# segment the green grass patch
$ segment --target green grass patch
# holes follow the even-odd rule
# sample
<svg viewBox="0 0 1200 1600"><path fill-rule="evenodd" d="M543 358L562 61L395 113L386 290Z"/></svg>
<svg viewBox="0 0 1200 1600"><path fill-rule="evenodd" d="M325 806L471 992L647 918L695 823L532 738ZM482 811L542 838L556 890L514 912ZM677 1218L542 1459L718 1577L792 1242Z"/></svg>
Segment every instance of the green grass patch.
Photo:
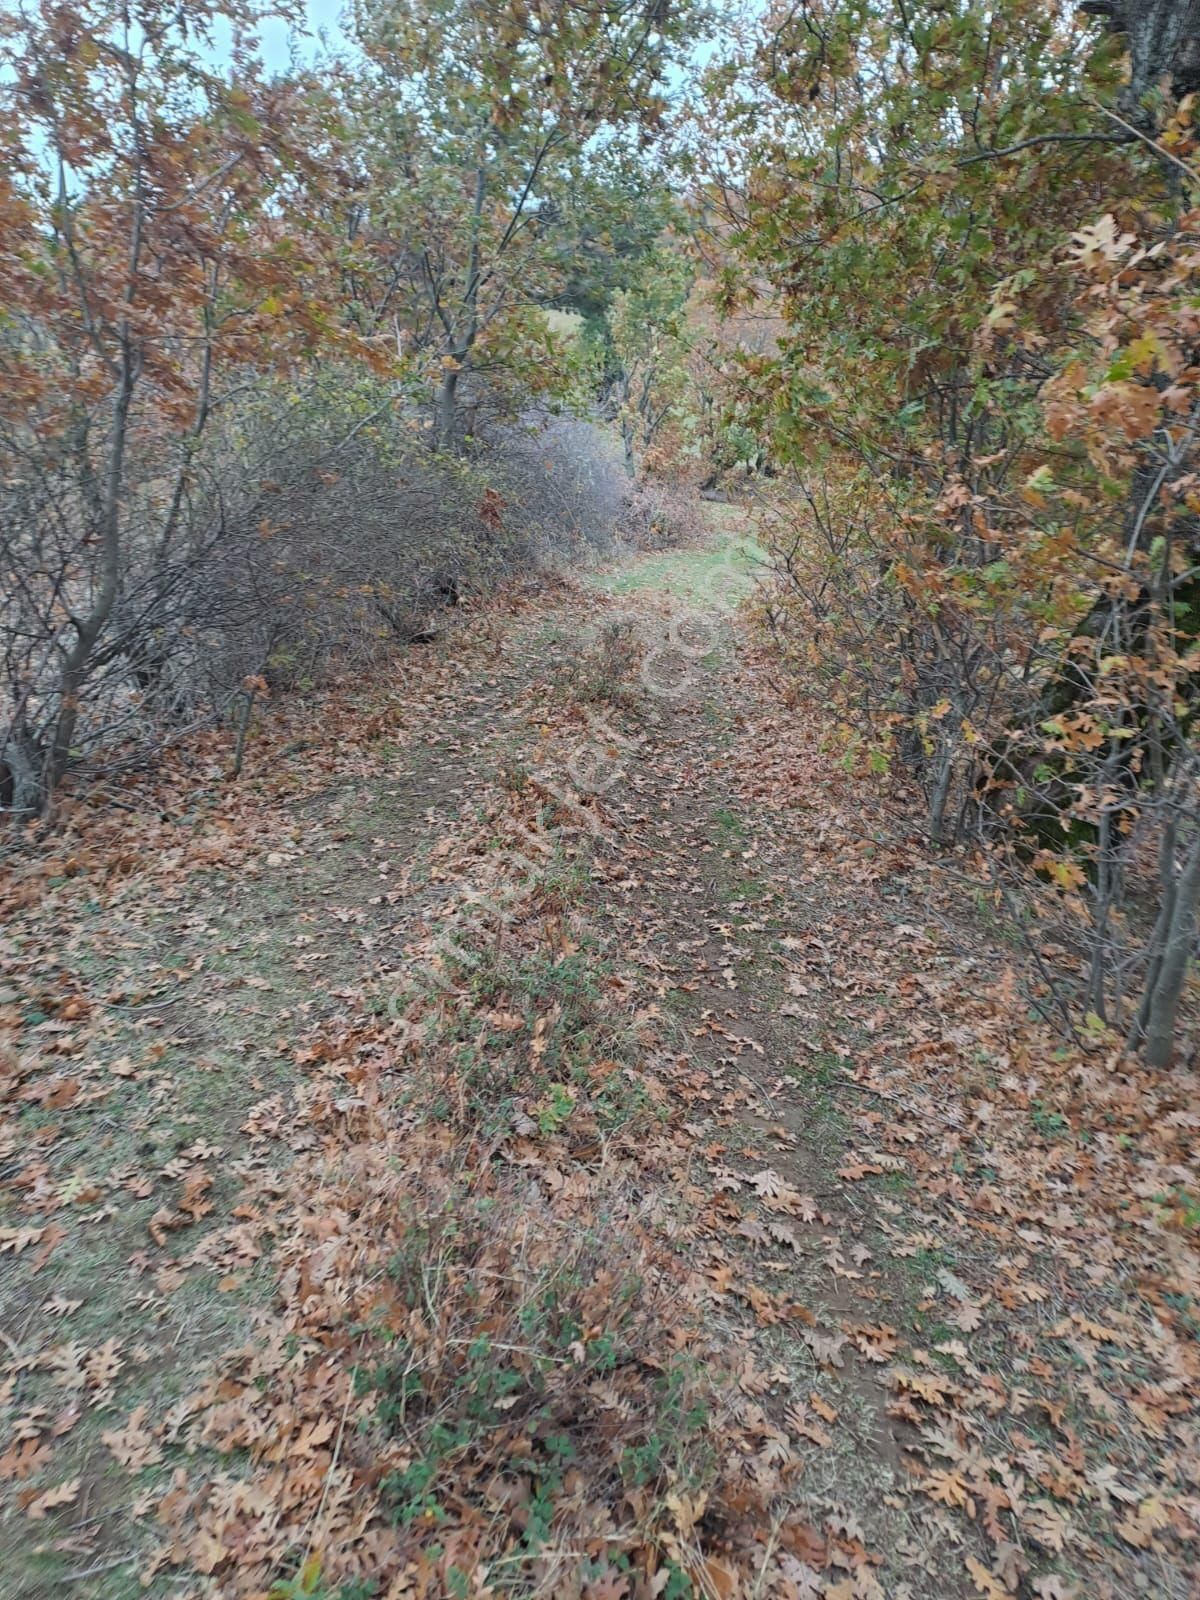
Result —
<svg viewBox="0 0 1200 1600"><path fill-rule="evenodd" d="M722 531L702 546L651 553L625 560L620 567L587 576L586 583L615 596L656 590L721 611L732 611L753 592L757 572L765 555L755 539L745 534Z"/></svg>

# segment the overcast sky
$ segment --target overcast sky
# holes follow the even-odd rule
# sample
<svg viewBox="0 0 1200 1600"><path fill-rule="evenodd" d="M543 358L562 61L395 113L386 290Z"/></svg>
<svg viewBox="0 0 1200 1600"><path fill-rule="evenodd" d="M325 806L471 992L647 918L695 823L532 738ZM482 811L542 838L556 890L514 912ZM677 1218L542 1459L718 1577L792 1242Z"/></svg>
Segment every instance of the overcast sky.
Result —
<svg viewBox="0 0 1200 1600"><path fill-rule="evenodd" d="M345 36L338 22L345 9L345 0L305 0L308 37L296 41L301 60L309 60L321 49L317 34L324 32L328 37L330 46L336 49L345 43ZM293 40L292 31L281 19L269 19L260 29L264 61L272 70L282 70L289 64Z"/></svg>

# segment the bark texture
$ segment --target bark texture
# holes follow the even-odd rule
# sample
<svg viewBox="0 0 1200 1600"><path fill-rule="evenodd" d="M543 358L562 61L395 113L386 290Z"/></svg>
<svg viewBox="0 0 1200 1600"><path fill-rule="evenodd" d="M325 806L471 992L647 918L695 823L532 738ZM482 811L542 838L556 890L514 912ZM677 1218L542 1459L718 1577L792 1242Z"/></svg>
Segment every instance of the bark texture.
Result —
<svg viewBox="0 0 1200 1600"><path fill-rule="evenodd" d="M1142 125L1154 120L1146 107L1147 96L1165 84L1177 99L1200 88L1200 0L1084 0L1081 10L1103 19L1108 30L1126 36L1130 59L1130 81L1122 97L1124 111Z"/></svg>

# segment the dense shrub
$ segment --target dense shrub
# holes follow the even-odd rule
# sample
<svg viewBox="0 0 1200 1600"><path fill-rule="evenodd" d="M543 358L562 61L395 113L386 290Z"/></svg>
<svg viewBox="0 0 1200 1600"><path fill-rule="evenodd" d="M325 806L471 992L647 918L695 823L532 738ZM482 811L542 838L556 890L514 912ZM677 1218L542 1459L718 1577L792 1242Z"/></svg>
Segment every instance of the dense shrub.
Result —
<svg viewBox="0 0 1200 1600"><path fill-rule="evenodd" d="M173 487L150 429L135 431L130 459L118 597L95 646L81 689L69 763L74 770L142 759L163 740L230 711L248 677L278 688L309 684L335 671L361 668L380 652L423 636L436 612L579 543L601 548L613 538L629 491L616 444L586 420L537 416L491 427L463 456L435 453L416 415L381 381L329 367L312 371L304 382L254 381L211 424L192 458L169 538L161 536ZM55 595L63 590L79 544L68 495L47 497L45 475L24 479L16 469L0 489L9 706L3 753L12 810L35 810L38 765L57 714Z"/></svg>
<svg viewBox="0 0 1200 1600"><path fill-rule="evenodd" d="M0 808L21 817L47 814L64 779L87 762L140 756L160 738L221 711L244 677L299 681L422 630L427 611L532 559L552 529L600 538L614 519L614 479L580 423L526 417L529 408L577 400L587 364L576 340L550 327L544 309L562 303L578 240L604 235L642 190L609 134L635 134L639 156L656 141L664 119L660 82L691 36L686 7L557 11L530 52L524 7L493 18L471 4L359 7L356 59L273 74L260 59L257 0L217 0L197 8L91 0L33 0L0 23ZM621 248L645 249L645 217ZM591 287L604 303L614 287L602 271Z"/></svg>
<svg viewBox="0 0 1200 1600"><path fill-rule="evenodd" d="M720 286L724 304L751 306L773 293L785 326L774 348L742 359L735 400L752 407L775 470L775 592L767 614L785 650L837 711L851 764L905 778L924 795L934 844L970 848L998 879L996 891L1039 913L1037 944L1051 943L1082 976L1074 1015L1099 1039L1113 1029L1166 1065L1195 938L1200 882L1200 770L1195 749L1197 544L1197 212L1192 70L1175 34L1156 35L1157 65L1134 53L1125 85L1114 41L1052 7L895 4L805 4L765 23L758 53L719 78L718 111L738 115L745 71L773 97L775 110L750 138L744 181L708 190L724 205L731 266ZM1148 8L1128 7L1113 23L1139 37Z"/></svg>

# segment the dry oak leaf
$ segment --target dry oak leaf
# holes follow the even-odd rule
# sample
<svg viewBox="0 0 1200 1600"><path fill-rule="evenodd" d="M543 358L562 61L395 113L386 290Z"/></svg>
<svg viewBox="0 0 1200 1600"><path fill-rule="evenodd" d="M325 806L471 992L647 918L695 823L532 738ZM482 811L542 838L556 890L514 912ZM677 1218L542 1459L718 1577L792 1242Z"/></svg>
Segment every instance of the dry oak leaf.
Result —
<svg viewBox="0 0 1200 1600"><path fill-rule="evenodd" d="M815 1411L831 1424L837 1421L839 1414L837 1408L827 1402L814 1392L810 1392L809 1399Z"/></svg>
<svg viewBox="0 0 1200 1600"><path fill-rule="evenodd" d="M1028 1569L1029 1565L1020 1548L1010 1540L1002 1538L996 1542L996 1547L992 1553L993 1573L1012 1590L1019 1590L1022 1576Z"/></svg>
<svg viewBox="0 0 1200 1600"><path fill-rule="evenodd" d="M0 1253L8 1251L18 1254L31 1245L38 1242L42 1237L44 1229L27 1227L19 1229L0 1228Z"/></svg>
<svg viewBox="0 0 1200 1600"><path fill-rule="evenodd" d="M0 1481L9 1480L21 1481L43 1470L51 1460L51 1452L48 1446L42 1443L35 1437L12 1443L0 1458Z"/></svg>
<svg viewBox="0 0 1200 1600"><path fill-rule="evenodd" d="M314 1422L303 1425L290 1449L296 1455L302 1456L311 1454L330 1439L335 1431L335 1421L330 1417L324 1417Z"/></svg>
<svg viewBox="0 0 1200 1600"><path fill-rule="evenodd" d="M812 1419L808 1413L808 1407L803 1400L798 1400L785 1412L785 1421L792 1431L822 1449L830 1447L833 1442L831 1436Z"/></svg>
<svg viewBox="0 0 1200 1600"><path fill-rule="evenodd" d="M1084 269L1093 270L1105 262L1116 262L1129 253L1136 242L1135 236L1128 232L1120 232L1112 213L1106 213L1093 225L1085 225L1071 236L1071 253Z"/></svg>
<svg viewBox="0 0 1200 1600"><path fill-rule="evenodd" d="M819 1600L825 1591L819 1573L805 1563L796 1559L788 1552L782 1552L778 1558L782 1578L786 1579L792 1588L781 1591L791 1596L795 1600Z"/></svg>
<svg viewBox="0 0 1200 1600"><path fill-rule="evenodd" d="M186 1225L186 1218L166 1207L160 1207L147 1223L147 1228L155 1244L165 1248L167 1231Z"/></svg>
<svg viewBox="0 0 1200 1600"><path fill-rule="evenodd" d="M947 1404L949 1395L961 1393L959 1386L930 1375L922 1375L898 1370L894 1376L894 1385L899 1389L909 1391L932 1406L943 1406Z"/></svg>
<svg viewBox="0 0 1200 1600"><path fill-rule="evenodd" d="M1155 388L1130 381L1122 380L1102 385L1089 404L1090 413L1099 421L1119 427L1129 441L1144 437L1154 430L1160 414L1160 395Z"/></svg>
<svg viewBox="0 0 1200 1600"><path fill-rule="evenodd" d="M734 1277L734 1268L726 1264L717 1264L707 1269L706 1275L710 1280L712 1285L711 1292L718 1296L726 1296L732 1288Z"/></svg>
<svg viewBox="0 0 1200 1600"><path fill-rule="evenodd" d="M670 1511L681 1534L686 1537L691 1534L705 1511L708 1497L705 1490L693 1496L673 1492L667 1496L665 1502L666 1507Z"/></svg>
<svg viewBox="0 0 1200 1600"><path fill-rule="evenodd" d="M1116 1530L1123 1540L1139 1549L1148 1549L1155 1533L1170 1525L1170 1515L1162 1500L1156 1496L1150 1496L1141 1502L1136 1510L1117 1523Z"/></svg>
<svg viewBox="0 0 1200 1600"><path fill-rule="evenodd" d="M822 1334L813 1329L805 1329L800 1336L820 1366L844 1367L842 1351L848 1340L844 1334Z"/></svg>
<svg viewBox="0 0 1200 1600"><path fill-rule="evenodd" d="M872 1362L881 1364L889 1360L898 1347L895 1329L889 1325L846 1325L846 1329L854 1345L862 1355Z"/></svg>
<svg viewBox="0 0 1200 1600"><path fill-rule="evenodd" d="M757 1193L764 1198L775 1198L787 1189L788 1185L773 1169L765 1169L751 1176L750 1183Z"/></svg>
<svg viewBox="0 0 1200 1600"><path fill-rule="evenodd" d="M43 1521L51 1510L72 1504L78 1496L82 1482L82 1478L76 1477L39 1493L24 1503L24 1509L32 1521Z"/></svg>
<svg viewBox="0 0 1200 1600"><path fill-rule="evenodd" d="M610 1568L585 1584L582 1592L583 1600L625 1600L629 1593L629 1578Z"/></svg>
<svg viewBox="0 0 1200 1600"><path fill-rule="evenodd" d="M88 1353L82 1365L88 1387L98 1391L98 1396L107 1393L125 1364L124 1360L118 1352L118 1340L114 1337Z"/></svg>
<svg viewBox="0 0 1200 1600"><path fill-rule="evenodd" d="M213 1204L203 1198L214 1182L211 1174L202 1170L194 1170L184 1179L180 1201L180 1210L188 1213L195 1222L213 1210Z"/></svg>
<svg viewBox="0 0 1200 1600"><path fill-rule="evenodd" d="M722 1563L710 1557L704 1563L703 1570L707 1592L721 1600L728 1600L737 1593L738 1581L735 1573Z"/></svg>
<svg viewBox="0 0 1200 1600"><path fill-rule="evenodd" d="M80 1093L82 1085L78 1078L57 1078L34 1094L30 1094L25 1097L39 1099L44 1109L55 1110L64 1109L70 1106Z"/></svg>
<svg viewBox="0 0 1200 1600"><path fill-rule="evenodd" d="M82 1413L79 1404L74 1402L58 1412L51 1423L50 1430L53 1437L60 1437L68 1432L76 1425Z"/></svg>
<svg viewBox="0 0 1200 1600"><path fill-rule="evenodd" d="M144 1404L133 1411L123 1429L105 1431L101 1436L102 1441L110 1450L120 1465L133 1473L162 1460L162 1451L153 1432L145 1425L148 1409Z"/></svg>
<svg viewBox="0 0 1200 1600"><path fill-rule="evenodd" d="M750 1184L764 1201L773 1209L800 1216L803 1222L813 1222L819 1213L815 1200L811 1197L800 1193L771 1168L750 1176Z"/></svg>
<svg viewBox="0 0 1200 1600"><path fill-rule="evenodd" d="M882 1174L883 1168L876 1164L860 1162L851 1162L837 1170L837 1177L850 1181L857 1181L867 1176Z"/></svg>
<svg viewBox="0 0 1200 1600"><path fill-rule="evenodd" d="M954 1471L934 1470L922 1481L921 1488L929 1497L949 1507L960 1507L966 1509L968 1515L973 1518L975 1514L975 1505L960 1474Z"/></svg>
<svg viewBox="0 0 1200 1600"><path fill-rule="evenodd" d="M1062 1552L1070 1533L1069 1523L1066 1517L1047 1501L1039 1500L1030 1505L1021 1518L1021 1530L1044 1548L1057 1552Z"/></svg>
<svg viewBox="0 0 1200 1600"><path fill-rule="evenodd" d="M975 1557L967 1557L965 1564L978 1593L988 1600L1013 1600L1014 1592Z"/></svg>
<svg viewBox="0 0 1200 1600"><path fill-rule="evenodd" d="M73 1314L83 1303L82 1299L73 1300L59 1294L54 1294L43 1305L42 1309L51 1315L60 1316L67 1316Z"/></svg>

